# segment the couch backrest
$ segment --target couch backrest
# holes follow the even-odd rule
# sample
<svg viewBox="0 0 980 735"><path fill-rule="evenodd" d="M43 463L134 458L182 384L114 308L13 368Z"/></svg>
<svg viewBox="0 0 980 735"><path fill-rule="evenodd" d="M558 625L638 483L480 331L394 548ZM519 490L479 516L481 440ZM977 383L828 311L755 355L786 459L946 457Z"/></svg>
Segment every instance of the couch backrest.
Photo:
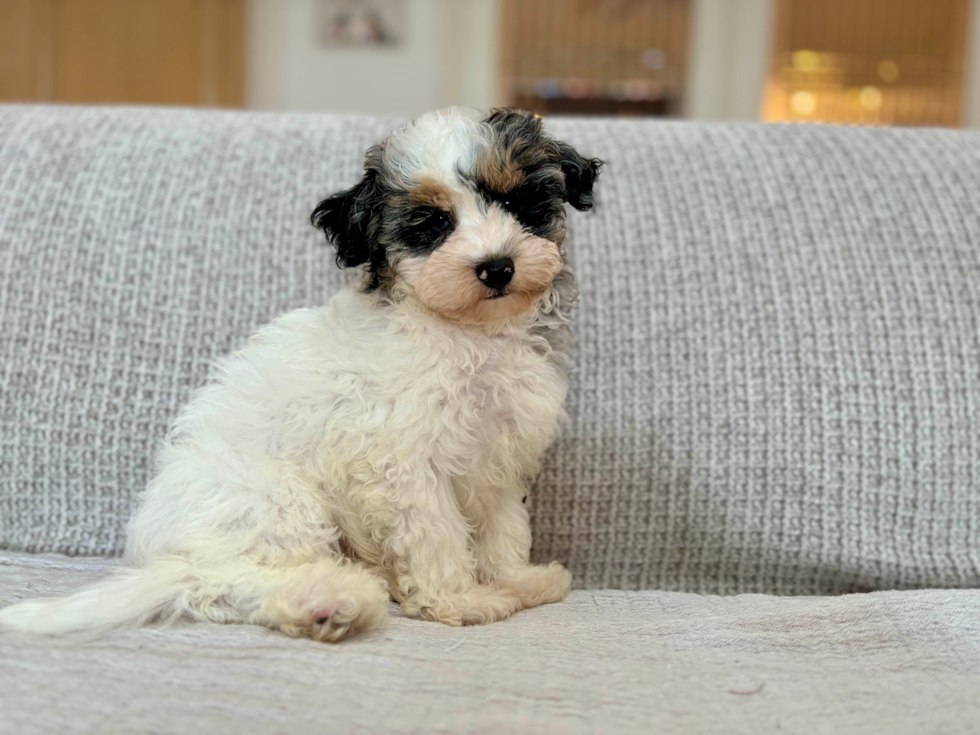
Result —
<svg viewBox="0 0 980 735"><path fill-rule="evenodd" d="M580 282L579 356L568 404L572 424L548 456L531 500L536 559L566 562L582 586L802 594L899 587L980 585L980 134L945 131L553 119L548 127L584 152L607 160L593 214L571 214L569 250ZM82 554L118 554L133 500L147 481L155 448L191 390L206 380L211 360L241 344L252 330L285 310L325 302L343 280L307 215L320 197L357 181L364 148L382 138L394 121L360 117L0 106L0 547Z"/></svg>

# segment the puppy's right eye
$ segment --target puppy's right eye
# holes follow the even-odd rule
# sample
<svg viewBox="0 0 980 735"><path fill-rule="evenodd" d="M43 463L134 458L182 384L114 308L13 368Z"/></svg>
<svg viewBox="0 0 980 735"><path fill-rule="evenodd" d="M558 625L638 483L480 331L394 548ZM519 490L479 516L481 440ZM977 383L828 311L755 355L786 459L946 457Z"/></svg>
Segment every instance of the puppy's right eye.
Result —
<svg viewBox="0 0 980 735"><path fill-rule="evenodd" d="M428 252L436 248L447 238L454 226L452 213L434 208L419 208L410 214L399 233L401 241L411 249L420 252Z"/></svg>

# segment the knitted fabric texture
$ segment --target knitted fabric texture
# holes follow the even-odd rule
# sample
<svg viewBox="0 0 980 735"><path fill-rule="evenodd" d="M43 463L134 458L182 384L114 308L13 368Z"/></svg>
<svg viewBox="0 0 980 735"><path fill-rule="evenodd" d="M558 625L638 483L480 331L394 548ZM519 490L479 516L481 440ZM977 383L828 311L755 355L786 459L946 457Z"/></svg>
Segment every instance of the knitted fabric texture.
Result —
<svg viewBox="0 0 980 735"><path fill-rule="evenodd" d="M84 733L207 733L213 735L344 733L507 735L767 735L778 733L817 735L976 735L980 726L980 590L927 590L806 598L781 598L753 595L725 598L659 591L578 591L564 602L519 613L506 623L458 628L407 619L394 606L387 625L336 646L278 635L258 626L193 624L120 633L82 646L25 645L0 635L0 733L6 735ZM0 553L0 607L31 595L62 595L108 575L113 560Z"/></svg>
<svg viewBox="0 0 980 735"><path fill-rule="evenodd" d="M570 567L578 587L655 588L711 593L806 594L930 586L980 586L980 135L965 132L555 119L548 128L584 153L607 160L592 214L570 213L569 253L580 283L577 364L567 405L572 421L547 458L530 499L536 560L558 559ZM358 180L364 150L383 137L396 121L362 117L8 106L0 115L0 549L98 555L119 554L131 505L152 472L152 457L173 418L217 357L241 345L252 330L289 309L324 303L344 282L331 253L307 219L318 199Z"/></svg>

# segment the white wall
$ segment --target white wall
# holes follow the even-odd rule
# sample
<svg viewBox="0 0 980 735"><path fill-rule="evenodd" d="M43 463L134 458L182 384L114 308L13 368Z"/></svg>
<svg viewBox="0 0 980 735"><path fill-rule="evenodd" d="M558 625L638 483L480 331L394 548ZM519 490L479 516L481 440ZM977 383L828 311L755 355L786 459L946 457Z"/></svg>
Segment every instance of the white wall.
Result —
<svg viewBox="0 0 980 735"><path fill-rule="evenodd" d="M248 0L247 103L252 109L350 112L411 116L452 103L483 107L496 103L497 23L498 4L493 0L406 0L406 26L402 43L389 47L320 47L315 40L316 0Z"/></svg>
<svg viewBox="0 0 980 735"><path fill-rule="evenodd" d="M441 22L442 26L442 82L439 106L460 105L478 108L484 108L503 104L499 82L500 17L501 9L499 0L442 0Z"/></svg>
<svg viewBox="0 0 980 735"><path fill-rule="evenodd" d="M770 48L774 9L772 0L694 0L692 24L691 55L687 85L686 118L697 120L759 120Z"/></svg>
<svg viewBox="0 0 980 735"><path fill-rule="evenodd" d="M967 43L964 109L964 126L980 130L980 0L974 0L971 4L969 24L967 30Z"/></svg>

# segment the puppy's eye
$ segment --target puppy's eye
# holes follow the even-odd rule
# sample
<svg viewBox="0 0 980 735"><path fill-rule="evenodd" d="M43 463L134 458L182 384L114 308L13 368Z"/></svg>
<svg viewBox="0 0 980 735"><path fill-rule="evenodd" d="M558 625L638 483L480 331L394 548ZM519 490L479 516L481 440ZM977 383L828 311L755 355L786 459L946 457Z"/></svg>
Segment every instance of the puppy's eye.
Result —
<svg viewBox="0 0 980 735"><path fill-rule="evenodd" d="M532 189L526 191L510 192L505 197L501 196L496 200L499 206L509 213L525 228L534 234L543 236L548 233L551 224L555 218L560 216L561 212L560 198L546 191L540 191Z"/></svg>
<svg viewBox="0 0 980 735"><path fill-rule="evenodd" d="M432 221L431 229L437 232L445 231L449 226L449 221L445 217L441 217Z"/></svg>

